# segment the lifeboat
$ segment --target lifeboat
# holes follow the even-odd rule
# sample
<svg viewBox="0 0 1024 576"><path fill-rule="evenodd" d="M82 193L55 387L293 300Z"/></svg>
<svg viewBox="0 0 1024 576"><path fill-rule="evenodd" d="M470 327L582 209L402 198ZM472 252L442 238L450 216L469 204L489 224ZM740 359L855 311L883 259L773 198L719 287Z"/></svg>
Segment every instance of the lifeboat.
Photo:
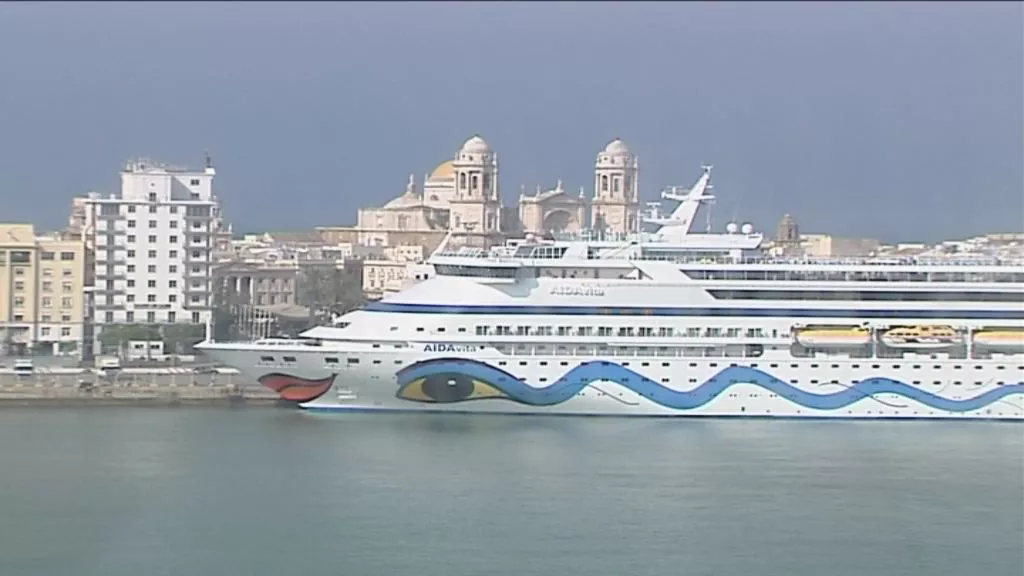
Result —
<svg viewBox="0 0 1024 576"><path fill-rule="evenodd" d="M948 326L905 326L893 328L884 332L881 337L881 342L889 348L906 349L944 349L962 343L962 339L956 330Z"/></svg>
<svg viewBox="0 0 1024 576"><path fill-rule="evenodd" d="M1002 328L988 328L977 331L973 336L973 344L976 348L994 351L1005 352L1019 352L1024 351L1024 329Z"/></svg>
<svg viewBox="0 0 1024 576"><path fill-rule="evenodd" d="M807 348L823 349L830 348L852 348L865 346L870 343L871 335L869 328L857 326L809 326L795 331L796 342Z"/></svg>

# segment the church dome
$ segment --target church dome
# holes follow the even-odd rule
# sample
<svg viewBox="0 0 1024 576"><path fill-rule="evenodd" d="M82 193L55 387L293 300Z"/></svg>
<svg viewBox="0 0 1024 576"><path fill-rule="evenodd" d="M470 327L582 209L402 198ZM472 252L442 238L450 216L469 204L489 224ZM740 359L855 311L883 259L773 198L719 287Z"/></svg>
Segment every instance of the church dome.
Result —
<svg viewBox="0 0 1024 576"><path fill-rule="evenodd" d="M416 191L414 176L410 174L405 193L398 197L393 199L386 204L382 209L396 209L416 207L422 205L422 199Z"/></svg>
<svg viewBox="0 0 1024 576"><path fill-rule="evenodd" d="M630 155L630 151L625 143L620 138L616 138L605 147L603 154L614 156L626 156Z"/></svg>
<svg viewBox="0 0 1024 576"><path fill-rule="evenodd" d="M477 135L475 135L465 142L460 152L465 153L487 154L491 152L491 148L484 139Z"/></svg>
<svg viewBox="0 0 1024 576"><path fill-rule="evenodd" d="M428 181L433 182L443 182L451 180L453 177L454 172L453 161L449 160L438 165L428 177Z"/></svg>

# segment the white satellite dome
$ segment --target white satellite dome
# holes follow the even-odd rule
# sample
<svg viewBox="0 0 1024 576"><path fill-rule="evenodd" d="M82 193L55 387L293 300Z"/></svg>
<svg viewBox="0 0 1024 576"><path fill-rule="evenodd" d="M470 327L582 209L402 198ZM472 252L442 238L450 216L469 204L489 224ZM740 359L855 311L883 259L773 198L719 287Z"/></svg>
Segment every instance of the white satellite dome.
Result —
<svg viewBox="0 0 1024 576"><path fill-rule="evenodd" d="M754 230L754 226L750 223L744 223L741 228L742 233L748 235L752 234Z"/></svg>
<svg viewBox="0 0 1024 576"><path fill-rule="evenodd" d="M726 231L730 234L736 234L739 229L739 228L738 224L734 222L729 222L726 227Z"/></svg>

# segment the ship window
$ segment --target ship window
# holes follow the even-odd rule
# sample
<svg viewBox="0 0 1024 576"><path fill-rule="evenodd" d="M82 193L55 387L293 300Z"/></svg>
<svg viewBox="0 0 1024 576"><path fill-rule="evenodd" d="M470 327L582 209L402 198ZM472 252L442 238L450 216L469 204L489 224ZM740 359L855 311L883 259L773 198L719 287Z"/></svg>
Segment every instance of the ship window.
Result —
<svg viewBox="0 0 1024 576"><path fill-rule="evenodd" d="M999 365L995 367L997 368L995 369L1000 370L1004 370L1005 368L1005 366L1001 365Z"/></svg>
<svg viewBox="0 0 1024 576"><path fill-rule="evenodd" d="M372 344L372 348L376 348L379 349L381 347L380 344L376 343L374 344Z"/></svg>
<svg viewBox="0 0 1024 576"><path fill-rule="evenodd" d="M359 359L357 358L347 358L347 363L350 364L357 364L359 363Z"/></svg>
<svg viewBox="0 0 1024 576"><path fill-rule="evenodd" d="M913 365L912 368L916 370L921 369L921 365Z"/></svg>
<svg viewBox="0 0 1024 576"><path fill-rule="evenodd" d="M896 370L900 369L900 365L898 364L893 364L891 368L895 370Z"/></svg>
<svg viewBox="0 0 1024 576"><path fill-rule="evenodd" d="M446 331L445 327L438 327L437 330L437 332L442 333L446 332Z"/></svg>
<svg viewBox="0 0 1024 576"><path fill-rule="evenodd" d="M879 365L878 364L874 364L870 367L873 369L879 369Z"/></svg>
<svg viewBox="0 0 1024 576"><path fill-rule="evenodd" d="M379 360L373 360L373 362L372 363L376 365L380 364L382 362Z"/></svg>
<svg viewBox="0 0 1024 576"><path fill-rule="evenodd" d="M934 367L933 365L933 369L938 370L942 369L943 368L939 365L935 365Z"/></svg>
<svg viewBox="0 0 1024 576"><path fill-rule="evenodd" d="M323 360L328 364L337 364L338 362L338 358L334 357L327 357Z"/></svg>
<svg viewBox="0 0 1024 576"><path fill-rule="evenodd" d="M464 327L458 327L458 332L463 333L467 332L466 331L466 328Z"/></svg>
<svg viewBox="0 0 1024 576"><path fill-rule="evenodd" d="M499 366L503 366L507 365L507 361L499 361L498 364Z"/></svg>
<svg viewBox="0 0 1024 576"><path fill-rule="evenodd" d="M292 356L284 356L283 359L284 362L289 362L291 363L296 362L296 357Z"/></svg>
<svg viewBox="0 0 1024 576"><path fill-rule="evenodd" d="M424 330L424 328L422 327L417 327L416 330L416 332L423 332Z"/></svg>
<svg viewBox="0 0 1024 576"><path fill-rule="evenodd" d="M274 358L271 356L261 356L260 359L261 362L274 362Z"/></svg>
<svg viewBox="0 0 1024 576"><path fill-rule="evenodd" d="M662 365L662 367L668 367L671 365L667 362L663 362Z"/></svg>
<svg viewBox="0 0 1024 576"><path fill-rule="evenodd" d="M396 360L393 362L397 365L401 365L403 361L401 360Z"/></svg>
<svg viewBox="0 0 1024 576"><path fill-rule="evenodd" d="M538 379L540 380L538 381L543 382L547 382L547 378L546 377L542 377Z"/></svg>
<svg viewBox="0 0 1024 576"><path fill-rule="evenodd" d="M853 369L857 369L860 368L860 365L858 364L854 364L851 366Z"/></svg>
<svg viewBox="0 0 1024 576"><path fill-rule="evenodd" d="M527 366L527 362L525 361L520 361L519 364L521 366Z"/></svg>
<svg viewBox="0 0 1024 576"><path fill-rule="evenodd" d="M977 370L981 370L984 368L980 365L975 365L975 369Z"/></svg>
<svg viewBox="0 0 1024 576"><path fill-rule="evenodd" d="M661 381L663 383L669 383L669 378L662 378Z"/></svg>
<svg viewBox="0 0 1024 576"><path fill-rule="evenodd" d="M390 331L397 331L398 329L398 327L396 326L391 326L390 329Z"/></svg>
<svg viewBox="0 0 1024 576"><path fill-rule="evenodd" d="M774 363L772 363L771 365L770 363L770 368L778 368L778 364Z"/></svg>
<svg viewBox="0 0 1024 576"><path fill-rule="evenodd" d="M541 361L538 363L542 366L547 366L547 361Z"/></svg>
<svg viewBox="0 0 1024 576"><path fill-rule="evenodd" d="M817 368L820 366L817 364L811 364L810 367L813 368Z"/></svg>

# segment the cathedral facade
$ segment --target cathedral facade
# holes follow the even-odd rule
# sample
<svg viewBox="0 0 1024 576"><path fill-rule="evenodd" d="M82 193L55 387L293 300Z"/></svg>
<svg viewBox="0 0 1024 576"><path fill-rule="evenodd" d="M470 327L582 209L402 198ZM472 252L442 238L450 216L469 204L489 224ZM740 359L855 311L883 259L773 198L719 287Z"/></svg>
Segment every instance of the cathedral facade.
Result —
<svg viewBox="0 0 1024 576"><path fill-rule="evenodd" d="M498 155L484 139L476 135L465 142L452 159L444 161L423 178L422 190L418 190L414 177L410 175L405 192L381 207L360 209L355 232L361 245L391 246L414 242L432 249L450 230L460 244L485 247L503 242L505 238L526 234L547 235L564 233L573 234L589 229L616 233L637 232L641 209L638 191L638 162L623 141L615 139L597 154L594 171L594 188L590 196L583 186L575 193L567 191L560 180L553 189L543 190L538 186L534 195L519 194L518 209L504 207L500 196Z"/></svg>

